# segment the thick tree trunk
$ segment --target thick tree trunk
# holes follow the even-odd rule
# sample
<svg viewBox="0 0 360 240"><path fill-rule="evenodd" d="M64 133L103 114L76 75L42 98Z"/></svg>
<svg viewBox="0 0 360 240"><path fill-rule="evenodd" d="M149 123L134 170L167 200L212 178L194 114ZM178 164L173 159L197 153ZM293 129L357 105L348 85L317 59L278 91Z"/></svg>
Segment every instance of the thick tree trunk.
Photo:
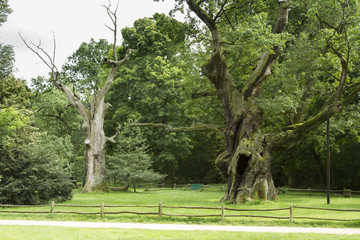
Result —
<svg viewBox="0 0 360 240"><path fill-rule="evenodd" d="M222 200L223 201L227 201L239 203L243 203L247 201L256 200L276 200L277 198L276 190L273 182L270 165L270 153L265 150L259 150L252 149L253 152L245 152L249 149L242 149L241 153L233 156L235 162L229 168L227 173L228 177L228 184L226 193ZM252 142L249 146L251 148L256 148L256 143ZM243 139L242 144L247 144L251 141Z"/></svg>
<svg viewBox="0 0 360 240"><path fill-rule="evenodd" d="M86 175L86 181L84 186L82 192L99 191L108 191L105 175L105 146L107 139L105 136L103 129L105 111L106 109L103 98L98 99L94 98L91 109L90 119L89 123L83 123L83 129L85 132L86 137L85 141L86 149L85 147Z"/></svg>
<svg viewBox="0 0 360 240"><path fill-rule="evenodd" d="M86 148L86 160L85 158L87 171L86 172L86 178L85 185L82 190L82 192L101 191L108 191L107 185L105 177L105 146L100 147L100 149L95 149L87 145Z"/></svg>
<svg viewBox="0 0 360 240"><path fill-rule="evenodd" d="M226 193L222 200L240 203L257 199L264 200L276 200L277 196L272 177L270 165L271 155L271 148L266 136L262 134L258 127L261 120L261 115L257 108L245 110L248 114L244 117L237 116L238 121L230 121L232 127L228 128L225 133L227 145L226 151L219 156L216 161L217 166L221 169L222 173L228 178L228 184ZM247 106L253 106L253 105L247 102Z"/></svg>

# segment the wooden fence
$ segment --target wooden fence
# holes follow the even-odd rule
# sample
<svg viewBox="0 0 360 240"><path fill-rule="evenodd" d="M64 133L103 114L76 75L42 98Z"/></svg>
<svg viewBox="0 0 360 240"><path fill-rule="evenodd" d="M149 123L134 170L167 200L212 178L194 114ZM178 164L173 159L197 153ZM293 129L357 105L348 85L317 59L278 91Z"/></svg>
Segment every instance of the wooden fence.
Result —
<svg viewBox="0 0 360 240"><path fill-rule="evenodd" d="M297 208L302 209L329 211L354 212L360 212L360 210L354 209L342 209L320 208L309 207L293 206L291 205L285 208L269 209L239 209L229 208L222 204L221 207L206 207L184 206L164 206L161 202L157 205L106 205L102 201L100 205L65 205L52 203L48 205L12 205L0 204L0 208L23 208L46 207L51 209L46 211L0 210L0 213L11 213L34 214L50 214L51 216L54 214L67 214L90 215L99 215L103 219L105 215L124 214L149 215L157 215L160 219L164 216L175 217L192 217L196 218L207 217L218 217L222 220L232 217L261 218L282 219L286 219L291 222L295 219L326 220L329 221L360 221L360 219L338 219L324 218L301 216L294 216L293 210ZM218 213L212 214L172 214L164 212L164 209L184 209L211 210L218 211ZM274 212L277 211L288 211L288 216L276 216L239 214L242 212ZM156 211L143 212L131 211L105 211L105 208L155 208ZM58 211L56 211L55 207L59 207L64 208L68 207L75 208L98 208L99 210L95 212Z"/></svg>
<svg viewBox="0 0 360 240"><path fill-rule="evenodd" d="M313 189L310 187L307 189L303 189L285 188L277 188L278 194L289 192L303 193L309 196L311 196L317 193L326 194L327 190L321 189ZM355 194L358 195L360 195L360 191L355 191L351 189L347 189L345 188L342 190L330 190L330 193L332 194L339 195L343 195L346 199L347 197L351 197Z"/></svg>
<svg viewBox="0 0 360 240"><path fill-rule="evenodd" d="M180 189L195 190L206 191L225 192L226 190L226 186L198 184L178 184L174 183L173 185L167 185L163 184L156 186L159 188L167 188ZM326 194L327 190L325 189L314 189L310 187L306 189L284 188L277 188L277 190L278 194L285 193L293 192L303 194L307 194L305 195L311 196L317 193ZM360 196L360 191L355 191L351 189L344 188L343 190L330 190L330 193L336 195L342 195L345 197L351 197L355 195L356 195ZM110 190L112 189L111 187Z"/></svg>

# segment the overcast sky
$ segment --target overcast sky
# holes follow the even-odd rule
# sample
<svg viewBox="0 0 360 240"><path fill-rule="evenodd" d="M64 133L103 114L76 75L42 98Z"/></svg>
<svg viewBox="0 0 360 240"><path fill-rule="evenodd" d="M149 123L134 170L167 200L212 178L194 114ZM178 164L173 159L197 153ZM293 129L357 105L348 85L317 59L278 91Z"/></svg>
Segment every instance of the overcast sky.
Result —
<svg viewBox="0 0 360 240"><path fill-rule="evenodd" d="M52 52L53 35L52 31L54 31L57 45L56 58L56 64L60 69L67 57L77 50L82 42L88 42L92 37L96 40L104 38L111 42L113 41L111 32L105 27L105 23L111 26L111 22L105 10L101 5L108 4L108 0L9 0L9 4L13 11L9 16L8 19L0 29L0 42L14 46L17 72L15 74L16 77L22 78L28 81L32 78L39 76L46 76L49 71L31 51L25 47L18 34L20 32L30 42L38 44L41 39L42 46L50 52ZM170 0L155 2L152 0L119 0L118 21L118 28L119 30L127 26L131 27L134 21L139 18L152 16L154 12L168 13L170 9L174 6L174 0ZM117 0L111 0L112 5L116 6Z"/></svg>

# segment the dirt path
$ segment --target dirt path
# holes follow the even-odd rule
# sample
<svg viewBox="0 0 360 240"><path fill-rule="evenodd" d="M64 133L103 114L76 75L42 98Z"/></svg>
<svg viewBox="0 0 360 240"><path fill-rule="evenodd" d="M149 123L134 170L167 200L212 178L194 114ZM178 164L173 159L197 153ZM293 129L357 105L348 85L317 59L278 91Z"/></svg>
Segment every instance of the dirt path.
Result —
<svg viewBox="0 0 360 240"><path fill-rule="evenodd" d="M161 230L174 230L189 231L193 230L208 231L221 231L244 232L251 232L296 233L312 233L335 234L339 234L352 235L356 234L360 235L360 229L352 228L316 228L294 227L282 227L238 226L205 225L190 225L168 224L153 224L131 223L90 222L79 222L57 221L39 221L17 220L0 220L0 225L12 225L31 226L35 225L40 226L56 226L65 227L88 228L108 228L131 229L138 229Z"/></svg>

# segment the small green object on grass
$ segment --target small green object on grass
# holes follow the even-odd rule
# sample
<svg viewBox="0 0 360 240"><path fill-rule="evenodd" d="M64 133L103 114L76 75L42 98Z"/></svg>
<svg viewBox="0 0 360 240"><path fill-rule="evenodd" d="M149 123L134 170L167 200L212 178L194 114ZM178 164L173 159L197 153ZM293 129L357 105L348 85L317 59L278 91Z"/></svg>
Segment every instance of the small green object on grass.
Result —
<svg viewBox="0 0 360 240"><path fill-rule="evenodd" d="M191 184L191 189L194 190L198 190L202 188L202 184Z"/></svg>

